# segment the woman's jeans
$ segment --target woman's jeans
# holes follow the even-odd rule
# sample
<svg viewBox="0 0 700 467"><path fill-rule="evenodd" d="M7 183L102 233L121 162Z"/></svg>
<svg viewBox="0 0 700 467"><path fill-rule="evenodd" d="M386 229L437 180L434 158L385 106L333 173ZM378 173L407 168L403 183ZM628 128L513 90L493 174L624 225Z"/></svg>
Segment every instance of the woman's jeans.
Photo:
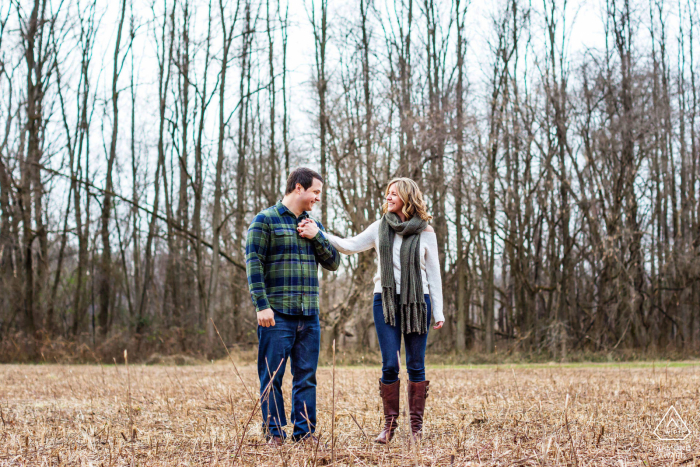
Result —
<svg viewBox="0 0 700 467"><path fill-rule="evenodd" d="M401 346L401 336L404 338L406 353L406 365L409 381L414 382L420 382L425 381L425 354L428 334L410 333L404 334L401 330L401 318L400 313L396 313L395 327L385 323L382 304L382 297L380 293L375 293L373 307L374 322L382 357L382 376L381 380L383 384L390 384L396 382L399 378L399 354ZM427 320L429 329L431 321L431 306L430 297L427 293L424 297L427 307Z"/></svg>

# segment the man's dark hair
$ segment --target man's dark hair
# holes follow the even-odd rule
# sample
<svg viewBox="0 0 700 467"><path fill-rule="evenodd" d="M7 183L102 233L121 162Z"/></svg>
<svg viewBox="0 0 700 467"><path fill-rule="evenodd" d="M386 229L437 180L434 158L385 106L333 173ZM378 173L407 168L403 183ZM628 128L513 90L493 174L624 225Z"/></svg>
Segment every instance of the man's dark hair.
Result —
<svg viewBox="0 0 700 467"><path fill-rule="evenodd" d="M313 180L318 179L321 183L325 183L323 179L316 171L304 167L295 169L291 172L287 180L285 195L293 192L297 184L299 184L306 190L313 184Z"/></svg>

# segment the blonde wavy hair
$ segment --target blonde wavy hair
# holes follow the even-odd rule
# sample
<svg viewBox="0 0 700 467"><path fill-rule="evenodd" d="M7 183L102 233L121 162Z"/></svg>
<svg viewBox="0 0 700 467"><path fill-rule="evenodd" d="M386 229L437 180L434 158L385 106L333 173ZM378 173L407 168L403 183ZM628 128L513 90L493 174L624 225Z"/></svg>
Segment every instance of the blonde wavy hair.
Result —
<svg viewBox="0 0 700 467"><path fill-rule="evenodd" d="M427 211L426 205L421 191L416 182L409 178L402 177L394 179L389 182L385 190L385 199L392 185L396 185L397 192L404 204L402 211L408 220L416 215L428 223L433 217ZM386 214L388 210L386 199L382 206L382 214Z"/></svg>

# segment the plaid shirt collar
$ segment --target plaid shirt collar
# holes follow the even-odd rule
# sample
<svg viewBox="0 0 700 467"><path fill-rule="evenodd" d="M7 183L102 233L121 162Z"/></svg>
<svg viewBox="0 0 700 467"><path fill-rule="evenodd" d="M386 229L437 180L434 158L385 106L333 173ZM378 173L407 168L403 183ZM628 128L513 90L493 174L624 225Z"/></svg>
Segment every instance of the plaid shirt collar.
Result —
<svg viewBox="0 0 700 467"><path fill-rule="evenodd" d="M288 207L283 204L281 200L277 202L275 206L280 216L287 215L289 215L296 219L304 219L309 217L309 213L307 211L303 211L301 215L297 218L297 217Z"/></svg>

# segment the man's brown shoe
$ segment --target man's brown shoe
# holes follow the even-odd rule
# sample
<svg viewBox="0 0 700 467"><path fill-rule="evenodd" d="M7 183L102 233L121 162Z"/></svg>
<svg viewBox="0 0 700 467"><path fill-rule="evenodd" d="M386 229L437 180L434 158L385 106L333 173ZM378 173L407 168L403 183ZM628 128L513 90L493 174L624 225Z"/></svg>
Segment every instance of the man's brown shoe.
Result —
<svg viewBox="0 0 700 467"><path fill-rule="evenodd" d="M269 446L276 447L282 446L284 443L284 438L279 436L271 436L267 438L267 443Z"/></svg>
<svg viewBox="0 0 700 467"><path fill-rule="evenodd" d="M318 447L320 448L319 442L320 442L319 438L313 435L308 435L296 441L297 444L302 446L306 448L307 447L311 447L309 448L315 449Z"/></svg>

